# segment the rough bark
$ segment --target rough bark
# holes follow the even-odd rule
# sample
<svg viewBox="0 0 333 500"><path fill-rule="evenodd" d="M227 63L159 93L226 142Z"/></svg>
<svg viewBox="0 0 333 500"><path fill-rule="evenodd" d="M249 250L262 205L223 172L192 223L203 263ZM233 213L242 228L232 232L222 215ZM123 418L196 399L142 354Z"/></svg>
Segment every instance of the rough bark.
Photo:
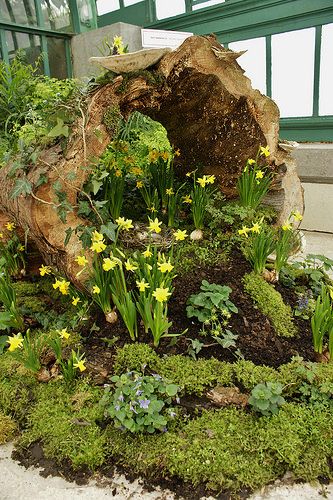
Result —
<svg viewBox="0 0 333 500"><path fill-rule="evenodd" d="M48 176L49 181L33 191L33 195L11 199L10 194L15 180L8 177L9 166L0 170L0 181L2 188L0 195L0 208L22 227L29 230L29 236L36 244L46 262L56 266L70 278L74 280L77 269L74 259L82 244L73 236L68 246L64 246L66 230L83 223L75 210L69 213L65 224L61 223L54 206L55 200L52 184L59 179L73 207L77 202L77 196L90 172L91 158L100 156L112 138L103 123L103 115L108 108L118 106L123 116L128 116L132 111L137 110L159 121L165 126L171 143L181 151L180 166L185 172L203 164L207 172L216 174L222 191L229 197L235 196L235 183L248 158L255 157L260 145L269 146L271 167L277 174L274 187L266 202L274 204L283 220L292 209L303 210L302 189L290 155L278 147L279 113L276 103L256 90L252 89L250 81L236 61L237 54L222 48L213 37L201 37L195 36L186 40L179 49L165 55L156 66L142 72L118 76L110 83L98 89L88 101L86 117L77 120L64 154L58 146L52 147L41 156L36 165L31 167L27 178L35 184L41 172ZM68 175L74 172L76 177L70 181Z"/></svg>

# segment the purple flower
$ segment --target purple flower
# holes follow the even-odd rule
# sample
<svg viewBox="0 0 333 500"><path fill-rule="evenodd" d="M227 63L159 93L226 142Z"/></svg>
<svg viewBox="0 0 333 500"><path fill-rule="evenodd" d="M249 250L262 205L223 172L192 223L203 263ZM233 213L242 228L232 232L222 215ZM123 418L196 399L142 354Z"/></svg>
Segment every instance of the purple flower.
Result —
<svg viewBox="0 0 333 500"><path fill-rule="evenodd" d="M170 417L173 418L176 416L176 412L175 412L171 410L169 412Z"/></svg>
<svg viewBox="0 0 333 500"><path fill-rule="evenodd" d="M167 428L168 427L164 427L162 430L163 433L164 431L164 433L168 431Z"/></svg>
<svg viewBox="0 0 333 500"><path fill-rule="evenodd" d="M118 411L120 410L120 405L116 404L118 405L115 405L115 410Z"/></svg>
<svg viewBox="0 0 333 500"><path fill-rule="evenodd" d="M137 396L141 396L139 395L143 394L143 390L137 390L136 393Z"/></svg>
<svg viewBox="0 0 333 500"><path fill-rule="evenodd" d="M140 408L145 409L149 408L150 400L146 399L142 399L140 400L139 398L139 402Z"/></svg>
<svg viewBox="0 0 333 500"><path fill-rule="evenodd" d="M124 401L124 397L122 393L121 392L118 398L119 401L123 402Z"/></svg>
<svg viewBox="0 0 333 500"><path fill-rule="evenodd" d="M130 412L131 411L137 414L137 412L133 406L132 401L130 404L129 410L130 408Z"/></svg>

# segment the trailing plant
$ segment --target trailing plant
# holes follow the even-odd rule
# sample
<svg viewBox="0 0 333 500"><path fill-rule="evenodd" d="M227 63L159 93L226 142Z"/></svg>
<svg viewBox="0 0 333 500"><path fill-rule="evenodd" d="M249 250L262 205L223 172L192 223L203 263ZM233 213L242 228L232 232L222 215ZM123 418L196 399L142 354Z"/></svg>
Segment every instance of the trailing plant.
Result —
<svg viewBox="0 0 333 500"><path fill-rule="evenodd" d="M321 292L322 284L329 284L331 280L326 272L333 270L333 260L323 255L315 254L308 254L305 259L299 262L293 262L291 265L292 268L299 272L298 277L305 276L312 291L316 298Z"/></svg>
<svg viewBox="0 0 333 500"><path fill-rule="evenodd" d="M179 389L177 385L169 383L156 374L150 376L135 372L129 372L118 376L114 376L110 379L115 385L115 391L110 394L110 388L107 388L101 402L102 406L105 407L105 415L111 417L114 421L116 427L135 433L141 433L146 432L151 434L157 431L166 431L168 422L172 418L177 414L171 406L173 398L178 395Z"/></svg>
<svg viewBox="0 0 333 500"><path fill-rule="evenodd" d="M298 334L297 327L293 324L292 313L290 306L285 304L281 295L272 285L268 283L259 275L253 272L243 277L244 289L251 297L262 313L266 315L272 324L277 335L285 337L292 337Z"/></svg>
<svg viewBox="0 0 333 500"><path fill-rule="evenodd" d="M281 396L283 389L282 383L267 382L265 383L257 384L251 392L251 395L249 399L249 403L253 408L256 411L260 413L265 416L270 416L278 413L281 406L286 402L283 396Z"/></svg>
<svg viewBox="0 0 333 500"><path fill-rule="evenodd" d="M1 267L4 267L10 275L14 275L17 276L25 273L25 252L26 248L21 242L15 231L15 224L12 222L7 222L4 229L0 232L0 255Z"/></svg>
<svg viewBox="0 0 333 500"><path fill-rule="evenodd" d="M294 314L296 317L300 317L305 320L309 320L312 316L315 308L316 302L313 296L311 289L309 289L302 292L297 292L298 298L297 305L294 310Z"/></svg>
<svg viewBox="0 0 333 500"><path fill-rule="evenodd" d="M269 190L273 177L272 173L268 172L265 168L258 165L259 156L269 157L269 152L268 147L266 148L260 147L255 160L251 159L248 159L245 167L237 182L237 188L240 200L240 204L255 210L259 205Z"/></svg>
<svg viewBox="0 0 333 500"><path fill-rule="evenodd" d="M211 320L213 315L221 315L226 317L230 317L230 313L237 313L238 311L237 307L229 299L230 294L232 291L230 287L216 284L211 284L204 279L200 287L201 292L191 295L188 300L186 309L188 318L195 317L203 323Z"/></svg>

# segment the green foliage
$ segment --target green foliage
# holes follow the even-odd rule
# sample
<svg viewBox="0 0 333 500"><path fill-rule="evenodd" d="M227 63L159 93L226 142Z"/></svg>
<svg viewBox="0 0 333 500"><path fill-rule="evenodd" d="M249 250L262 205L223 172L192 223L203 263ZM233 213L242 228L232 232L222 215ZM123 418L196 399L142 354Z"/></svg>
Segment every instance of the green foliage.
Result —
<svg viewBox="0 0 333 500"><path fill-rule="evenodd" d="M332 310L333 304L330 292L324 284L322 284L320 295L317 298L313 314L311 318L311 326L313 339L314 351L317 353L322 354L323 350L323 344L325 336L328 336L329 348L330 355L333 360L333 315Z"/></svg>
<svg viewBox="0 0 333 500"><path fill-rule="evenodd" d="M269 416L272 414L277 414L281 405L282 406L285 402L285 399L281 396L283 388L282 384L274 382L267 382L265 383L257 384L251 392L251 395L249 399L249 403L253 408L256 411L260 413L265 416Z"/></svg>
<svg viewBox="0 0 333 500"><path fill-rule="evenodd" d="M169 383L156 374L150 376L135 372L130 372L117 376L110 378L115 385L115 391L111 394L108 387L101 402L102 406L105 407L105 414L113 419L116 427L126 429L133 433L142 432L154 433L156 430L165 431L169 418L176 415L171 406L172 400L177 394L179 390L177 385Z"/></svg>
<svg viewBox="0 0 333 500"><path fill-rule="evenodd" d="M244 228L238 232L244 234L247 238L247 232L250 232L250 236L244 249L244 254L246 258L250 263L255 273L260 274L263 272L266 266L267 258L274 249L275 248L274 235L273 230L269 227L265 225L260 227L260 224L254 224L252 228L248 229L243 227Z"/></svg>
<svg viewBox="0 0 333 500"><path fill-rule="evenodd" d="M0 302L2 302L5 311L0 312L0 330L11 328L22 330L24 327L23 319L17 304L15 291L12 285L12 283L8 274L2 270L0 274Z"/></svg>
<svg viewBox="0 0 333 500"><path fill-rule="evenodd" d="M200 287L201 292L190 296L187 302L189 304L186 309L188 318L195 317L201 322L209 321L214 314L224 314L225 310L228 313L232 312L237 313L238 311L237 307L229 300L229 296L232 291L230 287L216 284L210 284L204 279Z"/></svg>
<svg viewBox="0 0 333 500"><path fill-rule="evenodd" d="M327 271L333 270L333 260L328 258L323 255L312 254L308 254L304 260L300 262L293 262L289 268L288 266L289 274L296 276L297 279L303 277L305 278L315 297L317 297L321 292L322 284L329 284L331 280L327 274Z"/></svg>
<svg viewBox="0 0 333 500"><path fill-rule="evenodd" d="M271 173L261 169L258 164L259 152L255 161L251 159L247 161L246 166L239 178L237 182L237 188L240 200L240 204L255 210L260 204L270 187L273 177Z"/></svg>
<svg viewBox="0 0 333 500"><path fill-rule="evenodd" d="M281 295L272 285L268 283L260 276L255 273L251 273L244 276L243 281L245 290L251 297L262 313L266 315L271 322L277 335L284 337L292 337L298 334L297 329L292 320L292 312L290 307L284 303Z"/></svg>
<svg viewBox="0 0 333 500"><path fill-rule="evenodd" d="M17 426L15 422L8 416L3 414L0 411L0 445L1 445L8 441L12 440L17 430Z"/></svg>
<svg viewBox="0 0 333 500"><path fill-rule="evenodd" d="M177 275L183 275L199 267L210 266L226 261L227 257L228 251L223 248L219 239L216 237L210 241L210 240L193 241L189 240L182 242L182 246L178 248L178 256Z"/></svg>
<svg viewBox="0 0 333 500"><path fill-rule="evenodd" d="M194 225L196 229L204 229L204 221L207 208L212 198L214 190L211 185L215 182L215 175L204 175L200 178L197 179L194 172L193 181L193 186L191 194L192 201L191 208Z"/></svg>
<svg viewBox="0 0 333 500"><path fill-rule="evenodd" d="M37 373L41 367L40 358L43 349L45 344L45 340L42 334L38 333L31 337L29 329L25 335L22 342L22 346L14 350L9 352L10 355L27 369L35 373Z"/></svg>
<svg viewBox="0 0 333 500"><path fill-rule="evenodd" d="M127 344L123 347L117 350L116 356L115 356L113 369L115 374L121 375L120 374L130 371L135 371L139 372L145 370L159 371L158 370L160 359L154 350L145 343L134 343L132 344Z"/></svg>

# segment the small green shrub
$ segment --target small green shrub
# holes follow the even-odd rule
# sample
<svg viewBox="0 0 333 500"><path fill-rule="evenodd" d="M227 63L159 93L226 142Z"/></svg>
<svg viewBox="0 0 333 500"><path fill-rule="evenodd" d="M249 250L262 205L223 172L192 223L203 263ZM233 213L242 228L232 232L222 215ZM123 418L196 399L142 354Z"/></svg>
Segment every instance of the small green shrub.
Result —
<svg viewBox="0 0 333 500"><path fill-rule="evenodd" d="M265 314L271 322L278 336L292 337L298 334L297 329L292 320L292 312L290 306L285 304L281 295L273 286L268 283L260 276L254 273L251 273L244 276L243 281L245 290L251 297L263 314Z"/></svg>
<svg viewBox="0 0 333 500"><path fill-rule="evenodd" d="M281 396L283 388L282 384L275 382L265 382L267 383L257 384L251 392L251 395L249 399L249 403L253 408L256 411L260 413L265 416L269 416L272 414L277 414L280 406L281 406L285 403L285 399Z"/></svg>
<svg viewBox="0 0 333 500"><path fill-rule="evenodd" d="M101 403L105 408L105 414L112 417L116 427L128 430L133 433L142 432L154 433L156 430L163 431L167 430L168 417L174 417L176 414L170 406L172 402L172 398L176 396L180 388L174 384L170 384L161 378L161 376L156 374L150 375L145 375L135 372L129 372L120 376L115 376L111 379L115 384L115 391L111 394L108 387L103 397Z"/></svg>
<svg viewBox="0 0 333 500"><path fill-rule="evenodd" d="M201 322L210 321L213 314L224 314L225 312L230 315L230 312L238 313L238 309L229 299L230 294L232 291L230 287L216 284L209 284L206 280L202 280L202 283L200 287L201 292L191 295L187 301L188 305L186 309L188 318L195 317Z"/></svg>

